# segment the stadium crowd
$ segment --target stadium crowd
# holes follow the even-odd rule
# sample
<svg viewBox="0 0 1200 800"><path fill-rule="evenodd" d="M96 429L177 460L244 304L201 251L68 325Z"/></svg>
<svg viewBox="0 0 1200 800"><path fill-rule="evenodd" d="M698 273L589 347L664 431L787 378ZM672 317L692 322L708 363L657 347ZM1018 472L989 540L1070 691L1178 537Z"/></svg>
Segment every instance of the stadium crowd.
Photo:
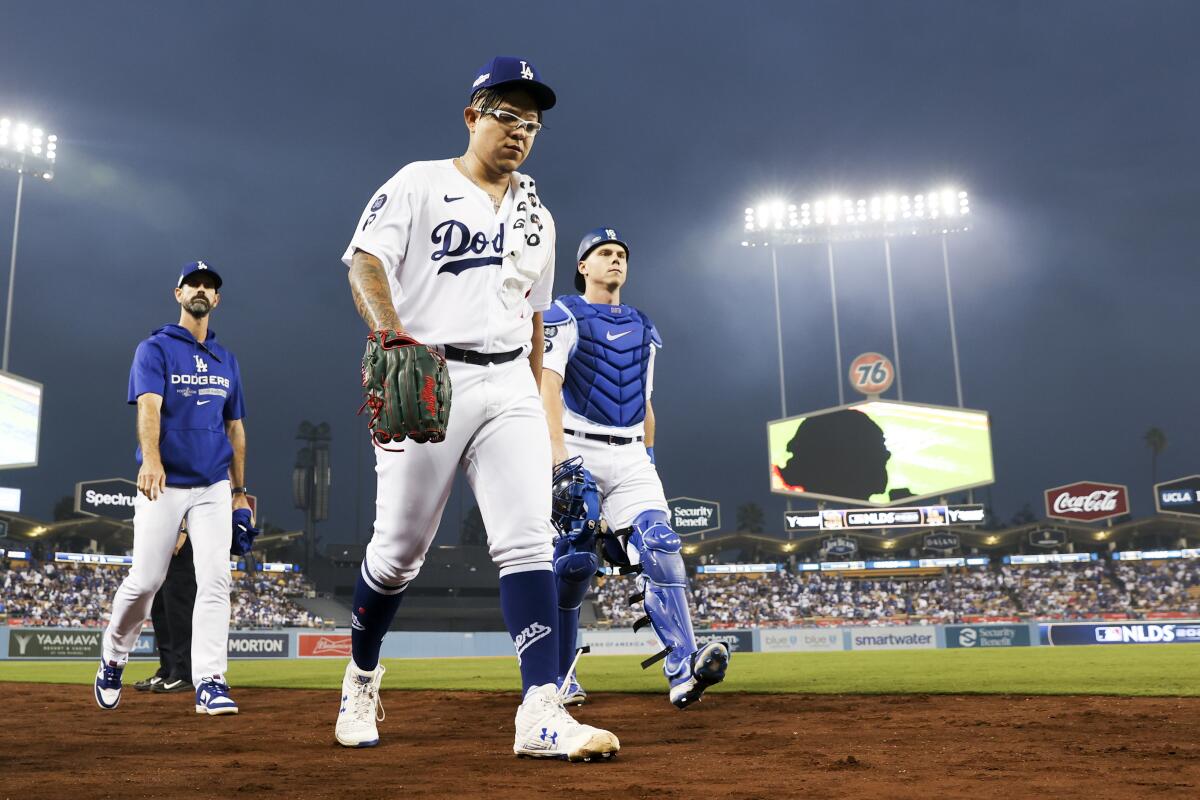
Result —
<svg viewBox="0 0 1200 800"><path fill-rule="evenodd" d="M1137 617L1149 612L1170 612L1200 616L1200 560L1171 562L1089 563L1022 566L1001 565L985 568L948 570L938 575L890 578L852 577L826 572L780 572L757 575L709 575L693 577L691 596L694 616L698 625L783 625L827 621L944 623L1004 618L1083 619L1115 614ZM637 590L631 577L607 577L597 586L594 598L598 625L628 626L642 616L641 605L630 606L627 598Z"/></svg>
<svg viewBox="0 0 1200 800"><path fill-rule="evenodd" d="M10 624L58 627L100 627L107 623L112 598L127 570L121 567L33 561L0 563L0 615L6 615ZM292 597L311 595L312 587L300 573L260 573L235 573L231 591L232 626L244 628L284 627L288 626L315 627L324 622L296 604Z"/></svg>

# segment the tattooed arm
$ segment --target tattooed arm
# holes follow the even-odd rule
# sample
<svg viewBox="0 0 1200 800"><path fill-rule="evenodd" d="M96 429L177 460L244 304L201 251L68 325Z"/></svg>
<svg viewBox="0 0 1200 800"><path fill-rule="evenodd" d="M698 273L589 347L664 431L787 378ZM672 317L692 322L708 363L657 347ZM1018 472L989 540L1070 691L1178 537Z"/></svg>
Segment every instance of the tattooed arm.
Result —
<svg viewBox="0 0 1200 800"><path fill-rule="evenodd" d="M403 331L403 327L395 311L387 278L382 264L378 258L362 250L355 250L349 272L349 280L355 305L361 317L371 330L390 330Z"/></svg>

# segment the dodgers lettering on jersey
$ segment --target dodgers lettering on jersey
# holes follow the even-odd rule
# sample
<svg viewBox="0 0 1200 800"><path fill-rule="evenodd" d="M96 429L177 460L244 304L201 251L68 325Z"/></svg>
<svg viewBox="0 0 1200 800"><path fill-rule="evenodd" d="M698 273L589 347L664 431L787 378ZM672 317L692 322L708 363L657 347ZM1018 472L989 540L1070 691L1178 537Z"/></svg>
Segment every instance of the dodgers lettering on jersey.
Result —
<svg viewBox="0 0 1200 800"><path fill-rule="evenodd" d="M563 375L563 395L566 418L563 425L574 430L620 429L620 435L640 435L645 417L646 403L652 389L652 364L655 350L662 345L653 323L634 307L590 304L580 296L566 296L558 300L547 316L545 367ZM589 424L574 423L575 418Z"/></svg>
<svg viewBox="0 0 1200 800"><path fill-rule="evenodd" d="M522 234L506 228L516 198L510 188L497 212L487 194L459 172L451 160L409 163L377 191L365 210L342 260L349 267L356 249L372 254L384 265L397 315L404 326L417 340L430 344L449 344L483 352L504 352L531 345L533 313L550 308L553 279L554 225L549 211L542 206L536 216L541 227L538 252L543 254L538 276L527 289L525 300L507 309L500 299L501 271L508 237Z"/></svg>
<svg viewBox="0 0 1200 800"><path fill-rule="evenodd" d="M181 325L166 325L138 345L129 378L128 402L134 405L141 394L152 393L163 397L160 418L160 452L168 486L185 487L207 486L227 479L233 453L224 425L225 421L241 419L245 414L239 368L236 358L216 341L216 334L210 330L203 346ZM135 453L138 464L143 463L140 445Z"/></svg>

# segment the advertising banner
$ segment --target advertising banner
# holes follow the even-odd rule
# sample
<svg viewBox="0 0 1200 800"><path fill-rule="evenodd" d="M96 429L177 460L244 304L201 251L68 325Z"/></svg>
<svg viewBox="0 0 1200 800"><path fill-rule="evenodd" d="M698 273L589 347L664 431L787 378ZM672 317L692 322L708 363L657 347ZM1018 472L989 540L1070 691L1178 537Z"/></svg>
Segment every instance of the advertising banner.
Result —
<svg viewBox="0 0 1200 800"><path fill-rule="evenodd" d="M1158 484L1154 486L1155 493L1156 508L1159 513L1165 513L1191 517L1200 517L1200 475L1193 475Z"/></svg>
<svg viewBox="0 0 1200 800"><path fill-rule="evenodd" d="M936 527L964 524L977 524L985 522L985 506L978 504L938 505L895 508L884 510L842 509L826 509L819 511L791 511L784 514L785 529L789 532L805 532L884 528ZM957 546L957 535L949 532L930 534L936 537L952 537L955 543L950 549Z"/></svg>
<svg viewBox="0 0 1200 800"><path fill-rule="evenodd" d="M791 496L830 500L854 505L891 506L945 495L994 482L989 415L984 411L878 400L870 400L768 422L769 474L771 491Z"/></svg>
<svg viewBox="0 0 1200 800"><path fill-rule="evenodd" d="M869 352L860 355L853 359L849 367L848 376L851 386L857 391L870 397L876 397L885 392L891 387L895 374L895 370L891 361L884 355L874 352Z"/></svg>
<svg viewBox="0 0 1200 800"><path fill-rule="evenodd" d="M351 656L351 636L347 634L313 634L301 633L298 638L298 656L303 658L312 657L338 657L345 658Z"/></svg>
<svg viewBox="0 0 1200 800"><path fill-rule="evenodd" d="M650 629L643 629L636 633L629 628L612 630L597 630L583 629L582 634L582 643L590 647L592 653L598 655L653 654L662 649L658 639Z"/></svg>
<svg viewBox="0 0 1200 800"><path fill-rule="evenodd" d="M721 527L719 502L687 497L680 497L667 500L673 529L682 536L717 530Z"/></svg>
<svg viewBox="0 0 1200 800"><path fill-rule="evenodd" d="M1004 625L988 624L968 626L953 625L945 627L947 648L974 648L978 649L996 647L1031 646L1030 631L1028 625Z"/></svg>
<svg viewBox="0 0 1200 800"><path fill-rule="evenodd" d="M714 641L724 642L731 652L753 652L753 635L751 630L696 630L695 635L695 640L698 647L702 647ZM655 640L657 649L657 640Z"/></svg>
<svg viewBox="0 0 1200 800"><path fill-rule="evenodd" d="M852 627L845 630L852 650L893 650L916 649L935 649L937 644L936 629L932 627L916 626L897 626L893 627Z"/></svg>
<svg viewBox="0 0 1200 800"><path fill-rule="evenodd" d="M99 658L102 629L30 629L14 628L10 630L8 657L13 658L79 658Z"/></svg>
<svg viewBox="0 0 1200 800"><path fill-rule="evenodd" d="M80 482L76 484L75 497L75 511L79 513L124 521L132 520L134 513L134 504L137 494L136 482L121 478L106 479Z"/></svg>
<svg viewBox="0 0 1200 800"><path fill-rule="evenodd" d="M1060 547L1066 544L1068 539L1068 535L1066 531L1058 528L1044 528L1029 532L1028 539L1031 546L1043 548L1053 548Z"/></svg>
<svg viewBox="0 0 1200 800"><path fill-rule="evenodd" d="M290 655L288 651L289 635L285 633L231 632L229 636L228 649L228 657L233 658L257 659L266 658L286 658Z"/></svg>
<svg viewBox="0 0 1200 800"><path fill-rule="evenodd" d="M1041 644L1047 645L1143 644L1200 643L1200 619L1166 623L1152 623L1136 621L1114 621L1098 623L1044 623L1039 626Z"/></svg>
<svg viewBox="0 0 1200 800"><path fill-rule="evenodd" d="M1046 515L1052 518L1082 522L1094 522L1119 516L1129 513L1128 488L1122 485L1087 481L1082 481L1049 489L1044 491Z"/></svg>
<svg viewBox="0 0 1200 800"><path fill-rule="evenodd" d="M768 628L760 630L760 644L761 652L826 652L843 650L843 633L841 629L831 628L807 629L775 629Z"/></svg>

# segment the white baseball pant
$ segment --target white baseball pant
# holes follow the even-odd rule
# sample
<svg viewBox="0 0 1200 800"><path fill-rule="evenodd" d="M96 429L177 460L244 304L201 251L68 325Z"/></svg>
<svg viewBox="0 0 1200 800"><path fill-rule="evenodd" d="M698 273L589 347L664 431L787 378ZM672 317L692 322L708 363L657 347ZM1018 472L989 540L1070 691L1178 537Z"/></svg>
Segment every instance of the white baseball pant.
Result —
<svg viewBox="0 0 1200 800"><path fill-rule="evenodd" d="M188 488L169 487L153 502L139 492L135 502L133 564L114 596L111 619L103 637L103 658L125 664L149 614L154 595L164 581L182 522L186 516L193 552L197 589L193 615L192 652L193 684L212 676L225 676L230 618L230 550L232 535L232 496L229 481L225 480L206 487Z"/></svg>
<svg viewBox="0 0 1200 800"><path fill-rule="evenodd" d="M391 452L375 447L377 480L376 521L373 535L365 554L363 575L373 589L384 594L397 594L417 575L438 528L457 468L463 466L486 527L490 555L503 575L515 572L551 568L553 530L550 522L551 458L547 422L528 359L521 357L504 364L478 365L447 361L453 394L445 441L419 444L406 440L389 446L403 451Z"/></svg>
<svg viewBox="0 0 1200 800"><path fill-rule="evenodd" d="M638 515L647 510L660 510L667 514L668 509L662 484L655 467L650 459L643 442L633 442L622 446L566 434L565 443L569 456L582 456L584 466L593 477L601 494L602 513L610 531L617 531L631 526Z"/></svg>

